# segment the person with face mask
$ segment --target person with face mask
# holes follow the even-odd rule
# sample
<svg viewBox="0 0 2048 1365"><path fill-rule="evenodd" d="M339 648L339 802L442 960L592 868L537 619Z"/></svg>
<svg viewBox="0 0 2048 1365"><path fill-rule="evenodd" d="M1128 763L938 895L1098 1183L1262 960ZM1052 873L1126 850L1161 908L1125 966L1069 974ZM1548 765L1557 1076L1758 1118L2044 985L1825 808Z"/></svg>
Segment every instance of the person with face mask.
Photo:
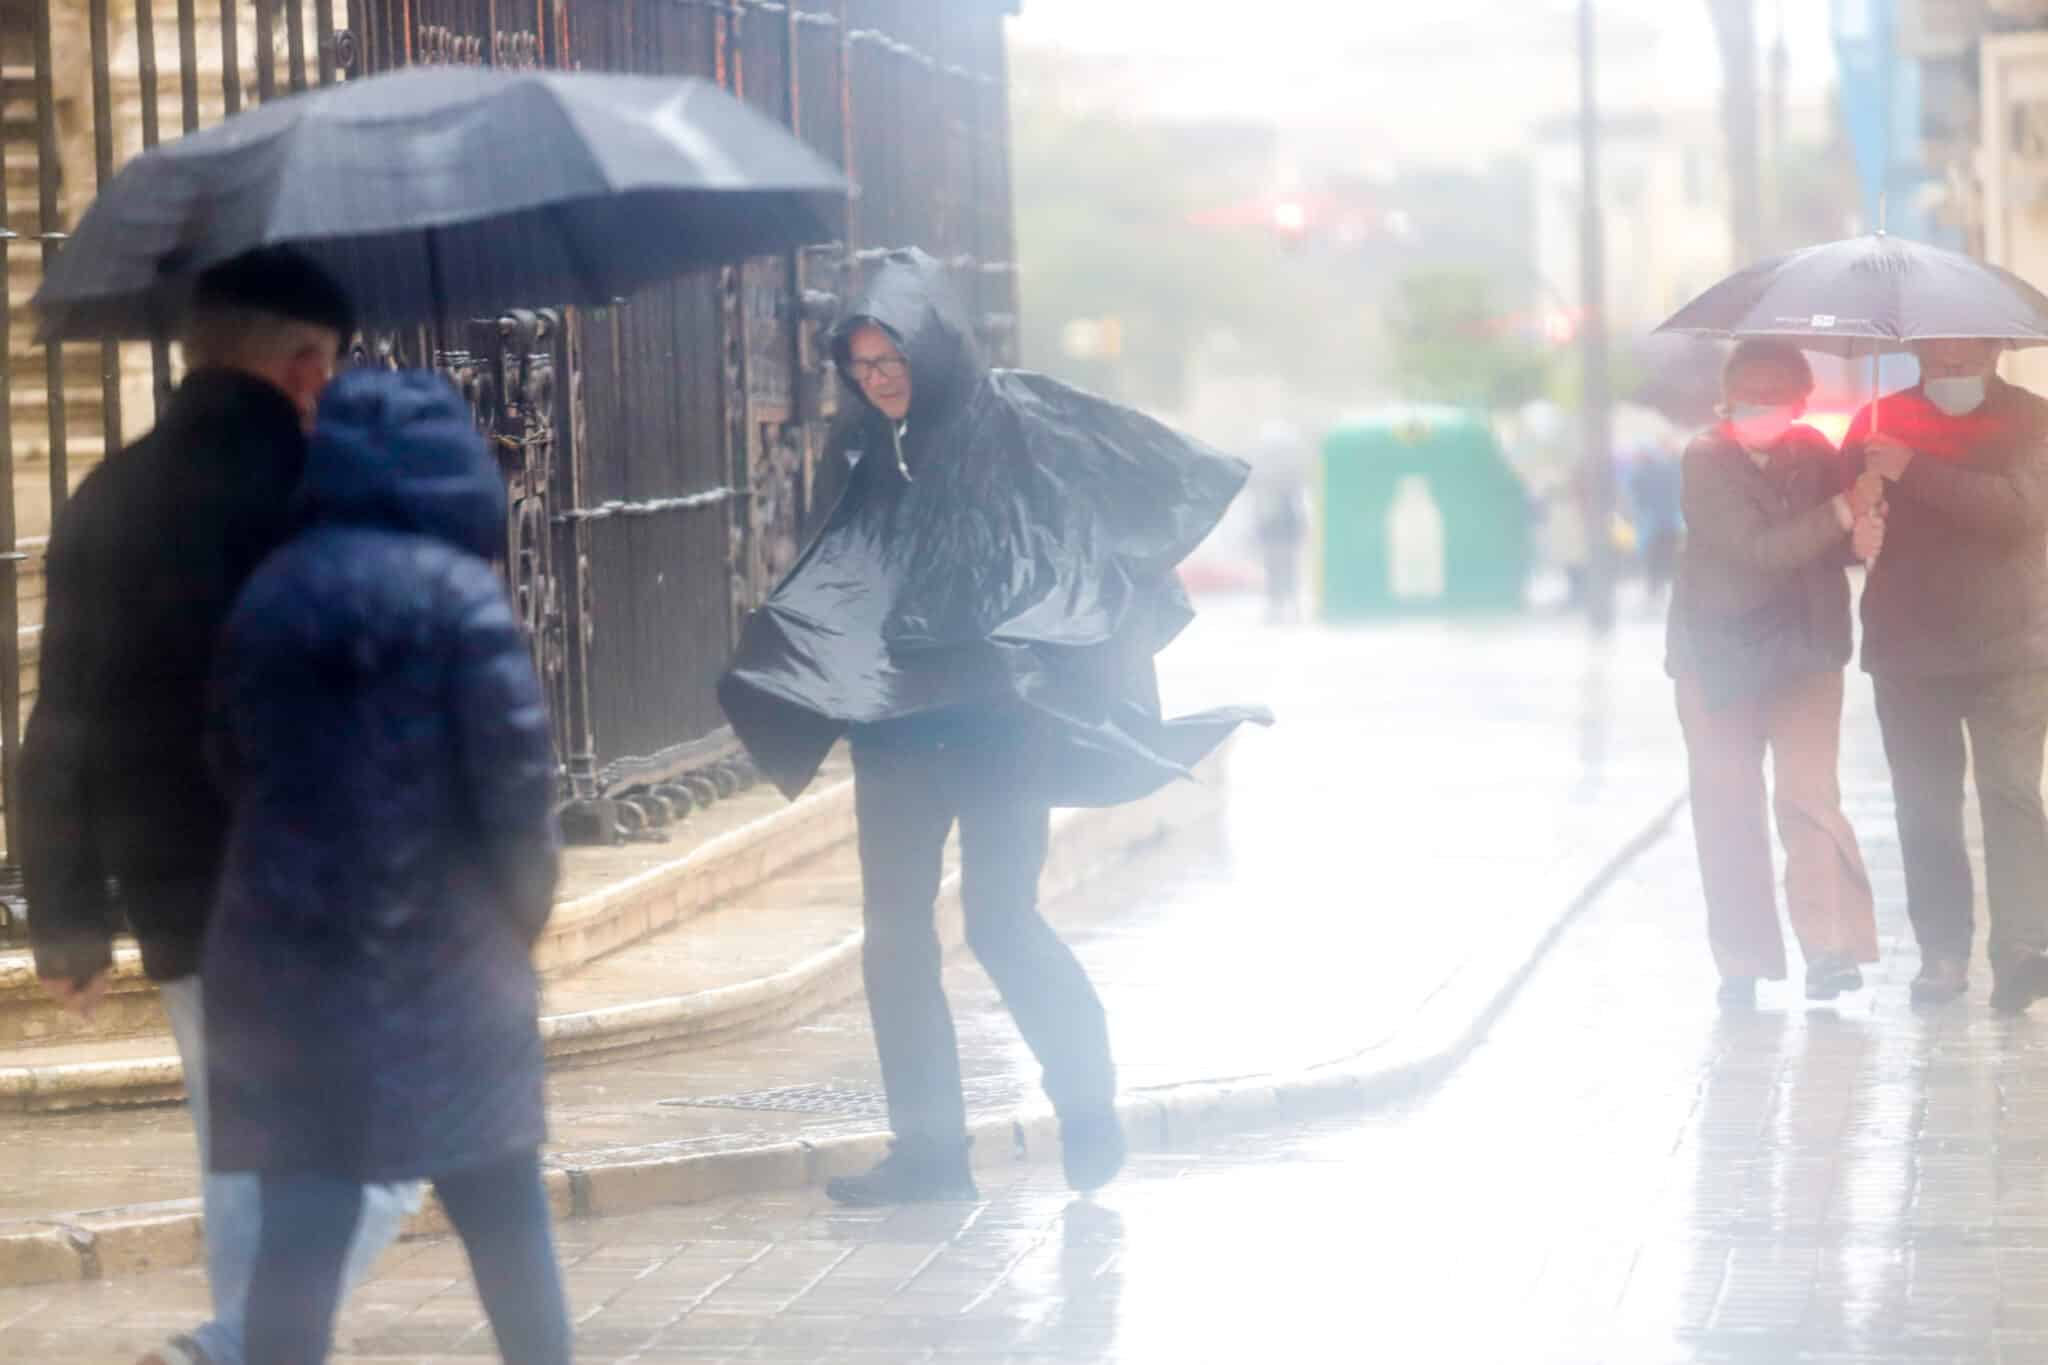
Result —
<svg viewBox="0 0 2048 1365"><path fill-rule="evenodd" d="M2041 793L2044 739L2048 739L2048 418L2048 402L1996 377L2001 342L1946 338L1915 345L1923 380L1915 389L1885 396L1853 421L1844 448L1852 461L1887 481L1888 538L1863 595L1863 666L1873 676L1877 710L1891 772L1910 916L1923 961L1912 994L1923 1004L1951 1000L1967 992L1974 942L1974 881L1964 836L1964 777L1972 765L1983 819L1994 1009L2022 1012L2048 989L2048 822Z"/></svg>
<svg viewBox="0 0 2048 1365"><path fill-rule="evenodd" d="M1804 355L1788 343L1752 339L1736 346L1723 371L1724 420L1693 441L1681 460L1681 501L1687 531L1668 621L1667 657L1688 752L1693 822L1723 1007L1752 1007L1758 980L1782 980L1788 967L1776 905L1768 816L1773 810L1785 854L1788 917L1807 964L1806 995L1822 1002L1863 986L1860 966L1877 960L1873 897L1856 837L1841 809L1837 767L1845 669L1853 649L1847 565L1877 556L1885 535L1880 479L1849 479L1847 466L1817 430L1799 423L1814 382ZM1767 796L1763 769L1768 753L1776 791Z"/></svg>

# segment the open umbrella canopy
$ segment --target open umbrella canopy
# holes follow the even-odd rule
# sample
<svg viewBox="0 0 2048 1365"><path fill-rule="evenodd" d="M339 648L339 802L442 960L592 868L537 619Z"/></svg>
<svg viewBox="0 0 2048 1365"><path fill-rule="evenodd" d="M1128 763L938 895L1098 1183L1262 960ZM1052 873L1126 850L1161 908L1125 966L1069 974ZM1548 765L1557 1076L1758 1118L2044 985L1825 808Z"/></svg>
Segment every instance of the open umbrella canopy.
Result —
<svg viewBox="0 0 2048 1365"><path fill-rule="evenodd" d="M1668 333L1655 333L1638 338L1629 349L1627 368L1637 376L1626 397L1653 410L1681 428L1699 428L1715 420L1721 399L1720 376L1727 344L1718 338Z"/></svg>
<svg viewBox="0 0 2048 1365"><path fill-rule="evenodd" d="M1662 324L1658 332L1710 337L1778 337L1808 349L1858 357L1902 348L1914 341L1957 337L1999 339L2019 346L2048 344L2048 297L2010 272L1962 254L1879 233L1804 248L1740 270L1705 291Z"/></svg>
<svg viewBox="0 0 2048 1365"><path fill-rule="evenodd" d="M848 186L838 170L781 126L706 81L609 74L426 65L279 99L141 155L122 170L91 205L35 297L45 338L160 335L174 324L196 273L257 247L289 245L321 262L349 290L365 323L391 325L491 314L513 305L605 304L647 284L697 267L829 239Z"/></svg>

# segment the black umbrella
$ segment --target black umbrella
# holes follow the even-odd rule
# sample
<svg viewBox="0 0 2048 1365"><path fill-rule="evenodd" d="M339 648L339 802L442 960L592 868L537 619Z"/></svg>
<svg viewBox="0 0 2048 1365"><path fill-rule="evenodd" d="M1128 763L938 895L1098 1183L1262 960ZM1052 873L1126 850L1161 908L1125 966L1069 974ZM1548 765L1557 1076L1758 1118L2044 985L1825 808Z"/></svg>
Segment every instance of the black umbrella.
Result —
<svg viewBox="0 0 2048 1365"><path fill-rule="evenodd" d="M692 268L828 239L847 186L837 169L778 124L705 81L634 76L435 66L410 68L277 100L144 154L126 167L96 198L35 296L45 337L158 336L173 320L197 272L257 247L291 245L326 266L349 291L366 323L392 325L489 314L519 303L600 305Z"/></svg>
<svg viewBox="0 0 2048 1365"><path fill-rule="evenodd" d="M1640 337L1630 349L1630 367L1639 377L1629 393L1630 400L1653 409L1677 426L1692 428L1702 427L1714 421L1721 401L1720 378L1726 346L1717 339L1666 333Z"/></svg>
<svg viewBox="0 0 2048 1365"><path fill-rule="evenodd" d="M1710 337L1778 337L1808 349L1855 357L1902 349L1911 341L1947 338L1999 339L2015 345L2048 344L2048 297L2012 273L1958 253L1878 233L1804 248L1744 269L1715 284L1657 328L1658 332Z"/></svg>

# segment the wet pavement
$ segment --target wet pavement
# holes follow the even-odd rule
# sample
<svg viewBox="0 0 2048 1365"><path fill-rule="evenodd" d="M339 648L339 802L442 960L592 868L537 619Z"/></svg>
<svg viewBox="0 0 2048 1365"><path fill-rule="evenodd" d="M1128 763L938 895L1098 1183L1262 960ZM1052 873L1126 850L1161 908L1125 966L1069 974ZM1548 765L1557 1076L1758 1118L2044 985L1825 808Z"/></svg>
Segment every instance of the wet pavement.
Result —
<svg viewBox="0 0 2048 1365"><path fill-rule="evenodd" d="M1422 1006L1472 965L1510 918L1549 919L1678 789L1677 738L1657 668L1657 628L1640 622L1606 647L1590 647L1581 630L1548 622L1420 624L1353 631L1266 630L1229 608L1209 614L1161 662L1170 709L1252 699L1271 701L1283 723L1245 735L1231 760L1227 814L1217 826L1106 875L1052 909L1104 993L1127 1091L1309 1067L1387 1046ZM581 1165L878 1130L880 1084L863 1006L857 999L766 1037L556 1070L550 1081L553 1158ZM0 1115L12 1179L0 1182L0 1218L187 1199L195 1186L189 1123L181 1107L104 1113ZM1036 1069L980 969L962 956L949 971L973 1110L1003 1111L1034 1095ZM857 869L846 852L801 872L807 895L839 887L845 930L857 927Z"/></svg>
<svg viewBox="0 0 2048 1365"><path fill-rule="evenodd" d="M582 1361L1106 1362L1415 1361L1661 1365L1665 1362L2039 1362L2048 1359L2048 1015L2005 1021L1987 1012L1982 964L1973 998L1928 1012L1910 1006L1906 987L1915 968L1881 765L1861 683L1853 687L1847 782L1880 897L1885 952L1869 990L1831 1007L1807 1007L1791 983L1764 987L1758 1013L1725 1017L1715 1008L1691 843L1681 822L1590 905L1472 1057L1437 1092L1394 1109L1144 1157L1096 1200L1073 1200L1046 1168L1007 1167L982 1175L984 1202L873 1213L838 1212L814 1192L760 1196L561 1225ZM19 1360L114 1360L199 1310L201 1278L183 1272L112 1284L0 1292L0 1351ZM356 1361L489 1359L489 1343L452 1245L402 1247L351 1305L340 1338Z"/></svg>

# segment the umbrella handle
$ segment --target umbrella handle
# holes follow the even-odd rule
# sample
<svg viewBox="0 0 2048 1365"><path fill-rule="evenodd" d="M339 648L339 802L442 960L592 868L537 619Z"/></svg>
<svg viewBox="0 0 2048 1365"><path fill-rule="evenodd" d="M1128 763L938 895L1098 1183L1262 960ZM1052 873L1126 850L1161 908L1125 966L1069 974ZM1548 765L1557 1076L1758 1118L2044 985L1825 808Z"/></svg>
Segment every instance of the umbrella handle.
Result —
<svg viewBox="0 0 2048 1365"><path fill-rule="evenodd" d="M1874 343L1870 354L1872 387L1870 435L1877 435L1881 429L1881 377L1880 373L1881 359L1879 350ZM1882 554L1881 550L1867 561L1865 567L1867 571L1875 566Z"/></svg>

